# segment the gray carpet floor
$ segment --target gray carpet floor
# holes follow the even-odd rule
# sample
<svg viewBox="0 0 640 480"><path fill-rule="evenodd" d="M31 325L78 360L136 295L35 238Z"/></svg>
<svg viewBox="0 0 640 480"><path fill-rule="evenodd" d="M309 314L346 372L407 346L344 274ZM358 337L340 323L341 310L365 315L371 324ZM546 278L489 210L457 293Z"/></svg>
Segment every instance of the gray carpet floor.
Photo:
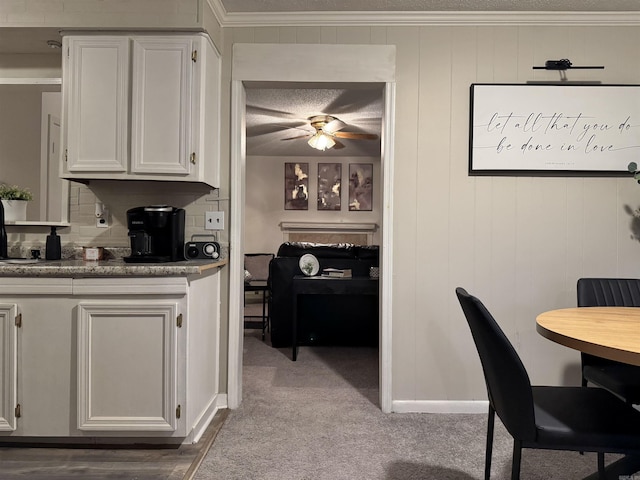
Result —
<svg viewBox="0 0 640 480"><path fill-rule="evenodd" d="M378 405L378 350L369 348L301 347L297 362L291 362L291 349L275 349L260 340L259 331L246 330L244 347L243 402L239 408L231 411L217 438L193 478L197 480L261 479L268 480L340 480L373 479L396 480L425 479L479 480L483 478L486 425L486 414L383 414ZM596 470L596 455L571 452L524 450L521 479L526 480L558 479L565 480L584 478ZM502 425L497 420L493 459L492 479L508 479L510 475L512 440ZM607 461L614 460L616 456L608 455Z"/></svg>

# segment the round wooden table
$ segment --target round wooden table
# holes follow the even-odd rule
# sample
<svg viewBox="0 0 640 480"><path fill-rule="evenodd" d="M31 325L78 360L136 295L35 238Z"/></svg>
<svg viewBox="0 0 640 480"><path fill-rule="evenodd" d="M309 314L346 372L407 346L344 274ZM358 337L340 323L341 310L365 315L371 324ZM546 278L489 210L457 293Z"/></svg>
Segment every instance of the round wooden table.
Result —
<svg viewBox="0 0 640 480"><path fill-rule="evenodd" d="M537 331L546 338L562 345L590 354L626 363L640 366L640 307L579 307L562 309L545 312L537 316Z"/></svg>

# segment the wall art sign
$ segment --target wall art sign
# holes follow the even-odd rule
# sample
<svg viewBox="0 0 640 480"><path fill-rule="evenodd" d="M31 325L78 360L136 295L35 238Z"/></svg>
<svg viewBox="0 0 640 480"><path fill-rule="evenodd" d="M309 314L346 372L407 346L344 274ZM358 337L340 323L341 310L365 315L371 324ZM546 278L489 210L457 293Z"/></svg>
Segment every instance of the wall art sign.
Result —
<svg viewBox="0 0 640 480"><path fill-rule="evenodd" d="M547 175L563 176L572 175L629 175L627 167L630 162L640 160L640 89L638 85L536 84L472 84L471 89L469 174L474 175Z"/></svg>
<svg viewBox="0 0 640 480"><path fill-rule="evenodd" d="M341 210L341 187L342 163L318 163L318 178L317 201L317 210Z"/></svg>
<svg viewBox="0 0 640 480"><path fill-rule="evenodd" d="M285 210L308 210L308 206L309 190L308 192L309 168L308 163L285 163L284 188Z"/></svg>
<svg viewBox="0 0 640 480"><path fill-rule="evenodd" d="M373 174L373 164L364 164L359 163L355 164L349 164L349 211L372 211Z"/></svg>

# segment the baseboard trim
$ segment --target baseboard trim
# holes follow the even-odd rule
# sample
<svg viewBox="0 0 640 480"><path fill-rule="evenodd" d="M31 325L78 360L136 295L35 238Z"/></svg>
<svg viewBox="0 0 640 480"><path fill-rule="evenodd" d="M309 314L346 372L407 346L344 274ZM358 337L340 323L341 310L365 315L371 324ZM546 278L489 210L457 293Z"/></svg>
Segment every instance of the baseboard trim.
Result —
<svg viewBox="0 0 640 480"><path fill-rule="evenodd" d="M200 439L218 411L227 408L227 394L218 393L212 400L198 420L195 423L189 435L185 439L184 443L197 443Z"/></svg>
<svg viewBox="0 0 640 480"><path fill-rule="evenodd" d="M414 401L394 400L392 403L392 412L399 413L437 413L480 414L486 414L488 410L488 400L466 401Z"/></svg>
<svg viewBox="0 0 640 480"><path fill-rule="evenodd" d="M224 424L229 414L229 409L221 409L216 414L203 435L199 442L201 445L195 458L187 471L182 478L182 480L192 480L201 464L214 442L220 430Z"/></svg>

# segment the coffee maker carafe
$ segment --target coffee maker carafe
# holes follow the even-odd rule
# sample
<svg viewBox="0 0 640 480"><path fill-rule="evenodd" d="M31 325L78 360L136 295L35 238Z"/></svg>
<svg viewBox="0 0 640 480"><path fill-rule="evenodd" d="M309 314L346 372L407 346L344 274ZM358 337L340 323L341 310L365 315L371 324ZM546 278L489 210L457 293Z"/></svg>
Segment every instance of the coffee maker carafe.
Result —
<svg viewBox="0 0 640 480"><path fill-rule="evenodd" d="M184 244L185 210L166 205L153 205L133 208L127 211L127 221L131 246L131 255L123 258L125 262L133 263L138 262L146 263L155 262L168 262L184 260Z"/></svg>

